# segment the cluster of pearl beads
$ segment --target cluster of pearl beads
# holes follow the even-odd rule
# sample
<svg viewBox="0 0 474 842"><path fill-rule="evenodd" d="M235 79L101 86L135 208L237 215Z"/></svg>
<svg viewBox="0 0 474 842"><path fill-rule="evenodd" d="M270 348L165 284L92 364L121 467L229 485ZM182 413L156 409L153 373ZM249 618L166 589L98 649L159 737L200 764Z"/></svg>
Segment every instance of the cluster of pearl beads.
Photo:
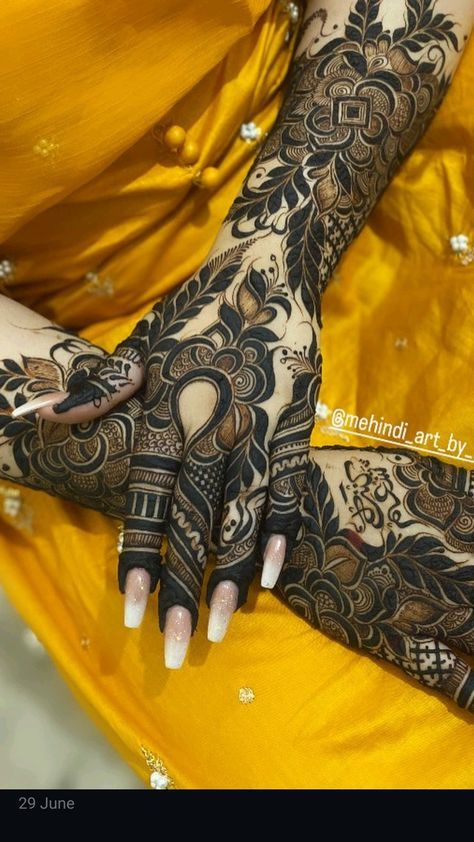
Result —
<svg viewBox="0 0 474 842"><path fill-rule="evenodd" d="M466 266L474 261L474 247L469 236L461 234L450 237L450 244L456 258L460 264Z"/></svg>
<svg viewBox="0 0 474 842"><path fill-rule="evenodd" d="M240 128L240 135L241 139L247 143L251 143L256 141L260 139L262 135L262 129L258 126L252 121L248 123L243 123Z"/></svg>

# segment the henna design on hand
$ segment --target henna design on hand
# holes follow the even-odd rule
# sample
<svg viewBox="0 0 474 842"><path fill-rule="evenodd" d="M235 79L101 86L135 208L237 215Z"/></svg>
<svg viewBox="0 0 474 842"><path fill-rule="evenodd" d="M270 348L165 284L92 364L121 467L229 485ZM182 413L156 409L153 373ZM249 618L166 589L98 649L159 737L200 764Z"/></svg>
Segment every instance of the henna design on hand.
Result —
<svg viewBox="0 0 474 842"><path fill-rule="evenodd" d="M208 582L208 602L218 582L229 580L239 585L238 605L244 603L257 559L259 527L265 514L270 466L292 464L292 470L304 471L320 377L316 325L311 325L300 305L292 299L280 277L279 259L273 254L267 262L239 249L221 255L207 268L205 285L191 281L171 303L165 302L150 330L150 350L146 366L146 392L143 423L132 460L124 546L120 562L120 583L123 590L128 571L137 565L149 571L153 588L161 577L159 602L160 624L163 629L167 609L176 604L189 608L195 628L204 571L213 534L216 542L216 566ZM189 334L190 314L202 313L207 306L209 314L199 334ZM163 535L169 539L165 566L159 563ZM287 505L283 515L287 526L298 512Z"/></svg>

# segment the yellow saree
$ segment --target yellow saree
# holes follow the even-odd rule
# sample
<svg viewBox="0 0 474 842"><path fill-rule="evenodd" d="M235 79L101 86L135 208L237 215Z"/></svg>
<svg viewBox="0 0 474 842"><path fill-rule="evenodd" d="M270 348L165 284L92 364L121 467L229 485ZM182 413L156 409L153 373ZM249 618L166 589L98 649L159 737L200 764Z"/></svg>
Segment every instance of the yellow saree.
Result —
<svg viewBox="0 0 474 842"><path fill-rule="evenodd" d="M282 4L261 0L154 2L66 0L39 10L37 0L20 0L1 12L4 70L0 83L0 174L5 198L0 209L0 266L4 288L16 299L111 349L159 297L188 277L203 260L257 149L239 135L242 123L254 122L264 133L275 120L291 55L286 43L289 21ZM182 671L165 671L153 597L142 628L135 633L122 628L123 599L116 586L117 524L99 514L25 489L14 499L6 482L1 487L0 577L12 601L48 649L79 700L146 784L152 771L166 772L177 788L470 788L474 781L474 757L467 750L470 718L442 696L422 689L395 669L351 651L314 631L269 593L254 586L249 604L236 615L223 645L208 644L202 620ZM452 435L473 448L466 392L471 376L474 248L471 239L461 253L452 250L449 238L472 233L474 176L467 157L474 140L473 92L469 85L474 53L472 41L439 113L338 268L324 300L322 417L314 432L314 444L362 444L354 432L329 430L335 410L407 424L411 432L439 433L442 442ZM199 147L199 161L186 168L160 141L161 126L181 124ZM219 168L221 186L206 191L193 184L198 173L208 165Z"/></svg>

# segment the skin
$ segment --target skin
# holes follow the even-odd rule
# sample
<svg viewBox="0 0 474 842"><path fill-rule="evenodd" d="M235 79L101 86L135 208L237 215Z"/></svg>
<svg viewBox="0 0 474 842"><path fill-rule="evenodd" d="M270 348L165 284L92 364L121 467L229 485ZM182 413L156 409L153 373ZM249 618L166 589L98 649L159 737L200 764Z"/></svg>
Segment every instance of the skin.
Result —
<svg viewBox="0 0 474 842"><path fill-rule="evenodd" d="M309 442L320 379L319 343L321 295L340 256L355 237L398 166L423 133L442 98L472 24L472 4L410 0L410 4L359 0L358 4L344 2L322 9L309 2L296 49L284 103L277 121L226 218L207 261L183 287L158 304L111 357L72 360L66 399L39 413L45 418L61 416L63 421L103 415L145 381L142 422L134 444L125 503L124 549L120 557L119 580L122 591L134 570L147 574L151 590L160 582L159 607L161 629L174 617L180 642L196 627L203 574L210 548L216 547L217 564L209 583L208 604L226 589L236 608L244 602L254 573L260 536L274 535L271 555L275 564L283 562L283 545L295 539L301 524L297 498L290 490L306 476ZM160 559L163 535L168 537L166 563Z"/></svg>

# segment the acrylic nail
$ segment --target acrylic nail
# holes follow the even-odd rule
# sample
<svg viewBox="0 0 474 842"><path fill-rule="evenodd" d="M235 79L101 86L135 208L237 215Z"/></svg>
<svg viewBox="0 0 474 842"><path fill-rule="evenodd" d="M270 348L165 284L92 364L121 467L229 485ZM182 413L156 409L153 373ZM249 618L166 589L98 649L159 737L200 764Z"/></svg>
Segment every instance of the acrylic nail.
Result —
<svg viewBox="0 0 474 842"><path fill-rule="evenodd" d="M238 598L238 587L236 583L232 581L223 581L216 586L211 599L209 620L207 634L208 640L215 643L220 642L224 639L232 616L236 609Z"/></svg>
<svg viewBox="0 0 474 842"><path fill-rule="evenodd" d="M269 539L266 546L263 557L264 561L261 578L261 586L267 588L273 588L277 581L281 571L284 562L286 550L286 536L279 534L272 534Z"/></svg>
<svg viewBox="0 0 474 842"><path fill-rule="evenodd" d="M15 419L19 418L41 409L52 406L64 397L66 393L62 392L57 392L53 394L40 396L29 401L14 409L11 414L11 417Z"/></svg>
<svg viewBox="0 0 474 842"><path fill-rule="evenodd" d="M128 628L138 628L141 624L146 609L150 588L150 575L144 568L134 568L128 572L126 579L124 609L124 625Z"/></svg>
<svg viewBox="0 0 474 842"><path fill-rule="evenodd" d="M191 615L189 611L181 606L175 605L168 609L166 616L165 627L165 643L164 647L165 659L165 666L169 669L179 669L182 665L184 661L188 647L191 634Z"/></svg>

